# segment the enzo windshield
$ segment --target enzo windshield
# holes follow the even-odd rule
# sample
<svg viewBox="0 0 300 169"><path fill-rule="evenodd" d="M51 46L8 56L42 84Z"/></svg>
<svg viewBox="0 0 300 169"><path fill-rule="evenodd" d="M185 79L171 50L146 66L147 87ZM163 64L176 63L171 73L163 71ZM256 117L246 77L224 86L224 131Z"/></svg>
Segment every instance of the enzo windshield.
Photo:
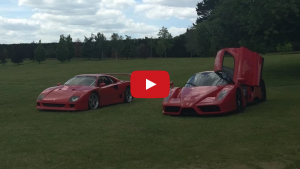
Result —
<svg viewBox="0 0 300 169"><path fill-rule="evenodd" d="M70 85L85 86L94 86L96 81L96 77L92 76L75 76L75 77L69 80L64 84L66 85Z"/></svg>
<svg viewBox="0 0 300 169"><path fill-rule="evenodd" d="M216 73L212 72L206 72L202 73L198 73L194 75L190 78L185 86L186 87L203 86L219 86L228 84L228 82L223 79L220 78Z"/></svg>

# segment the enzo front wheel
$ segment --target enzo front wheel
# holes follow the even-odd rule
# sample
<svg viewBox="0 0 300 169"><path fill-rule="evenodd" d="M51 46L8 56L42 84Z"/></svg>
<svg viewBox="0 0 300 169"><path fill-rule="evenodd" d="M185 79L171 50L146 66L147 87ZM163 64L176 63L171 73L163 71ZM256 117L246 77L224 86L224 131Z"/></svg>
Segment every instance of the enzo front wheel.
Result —
<svg viewBox="0 0 300 169"><path fill-rule="evenodd" d="M133 98L131 94L130 87L127 87L125 91L124 101L125 103L129 103L132 102Z"/></svg>
<svg viewBox="0 0 300 169"><path fill-rule="evenodd" d="M243 103L242 94L240 90L237 90L236 93L236 112L239 113L243 111Z"/></svg>
<svg viewBox="0 0 300 169"><path fill-rule="evenodd" d="M90 94L88 102L89 109L97 109L99 104L99 98L97 94L93 92L93 93Z"/></svg>

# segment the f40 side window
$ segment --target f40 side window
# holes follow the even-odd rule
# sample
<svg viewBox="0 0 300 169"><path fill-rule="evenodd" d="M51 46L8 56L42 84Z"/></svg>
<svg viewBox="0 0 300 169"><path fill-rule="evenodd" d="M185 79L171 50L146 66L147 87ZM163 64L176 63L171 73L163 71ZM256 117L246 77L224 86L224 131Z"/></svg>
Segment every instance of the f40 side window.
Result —
<svg viewBox="0 0 300 169"><path fill-rule="evenodd" d="M113 81L111 80L112 79L106 76L102 76L100 77L99 78L98 83L98 87L101 83L105 83L105 85L109 85L113 83Z"/></svg>

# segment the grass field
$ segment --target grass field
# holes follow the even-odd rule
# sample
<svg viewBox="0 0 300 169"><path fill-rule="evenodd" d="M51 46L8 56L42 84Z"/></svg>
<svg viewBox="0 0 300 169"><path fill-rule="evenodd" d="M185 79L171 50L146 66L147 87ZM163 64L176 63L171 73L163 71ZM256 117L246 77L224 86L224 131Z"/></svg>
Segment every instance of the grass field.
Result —
<svg viewBox="0 0 300 169"><path fill-rule="evenodd" d="M142 169L146 168L175 169L209 168L252 169L291 169L300 168L300 54L291 54L287 55L265 55L265 65L263 74L267 87L267 102L247 107L243 113L217 117L175 117L162 115L162 99L135 99L131 104L121 104L100 108L96 110L73 113L65 112L47 112L35 110L35 101L40 92L47 87L55 86L57 82L63 83L76 74L108 72L129 73L135 70L167 70L175 86L182 86L194 72L213 69L214 58L149 59L145 60L72 61L62 64L54 60L50 60L40 64L28 62L18 66L10 63L0 67L0 168L6 169L13 168L34 168L38 169L55 168L84 169L115 168Z"/></svg>

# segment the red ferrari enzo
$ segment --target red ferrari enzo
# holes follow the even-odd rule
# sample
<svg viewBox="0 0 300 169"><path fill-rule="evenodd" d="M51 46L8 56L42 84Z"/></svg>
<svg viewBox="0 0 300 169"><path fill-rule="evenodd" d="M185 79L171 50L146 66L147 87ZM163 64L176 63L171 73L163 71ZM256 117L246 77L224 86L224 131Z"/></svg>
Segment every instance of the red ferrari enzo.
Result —
<svg viewBox="0 0 300 169"><path fill-rule="evenodd" d="M218 52L215 59L214 71L208 71L196 73L189 79L184 87L174 87L170 89L169 97L164 98L163 103L163 114L171 115L190 114L208 115L209 114L219 114L234 111L240 112L248 104L266 100L266 88L264 80L262 78L262 74L264 59L258 53L250 51L246 48L243 47L239 48L226 48L219 51Z"/></svg>
<svg viewBox="0 0 300 169"><path fill-rule="evenodd" d="M129 74L84 74L82 75L78 75L74 77L69 80L63 85L58 84L56 87L51 87L44 90L38 97L36 103L36 108L46 110L63 110L72 111L79 110L96 109L100 106L124 102L128 103L133 100L130 90L130 81L122 81L111 75L131 75Z"/></svg>

